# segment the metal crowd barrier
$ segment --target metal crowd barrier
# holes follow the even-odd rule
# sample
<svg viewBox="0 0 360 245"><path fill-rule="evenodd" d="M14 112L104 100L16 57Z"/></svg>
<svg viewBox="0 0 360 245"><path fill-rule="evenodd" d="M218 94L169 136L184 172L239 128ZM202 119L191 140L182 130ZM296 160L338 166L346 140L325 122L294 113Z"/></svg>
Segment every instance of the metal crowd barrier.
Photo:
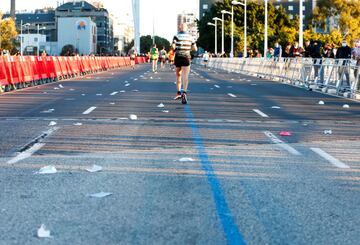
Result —
<svg viewBox="0 0 360 245"><path fill-rule="evenodd" d="M313 90L354 99L360 100L360 66L356 64L356 60L329 59L295 58L274 58L270 59L258 58L213 58L208 61L207 67L232 72L256 76L273 80ZM193 60L193 64L204 65L202 59L198 58Z"/></svg>

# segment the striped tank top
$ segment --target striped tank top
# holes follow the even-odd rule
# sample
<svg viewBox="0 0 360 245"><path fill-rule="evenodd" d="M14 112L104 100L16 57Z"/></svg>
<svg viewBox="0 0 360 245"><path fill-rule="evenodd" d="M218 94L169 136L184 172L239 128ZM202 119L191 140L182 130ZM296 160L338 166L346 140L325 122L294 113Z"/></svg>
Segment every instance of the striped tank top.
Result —
<svg viewBox="0 0 360 245"><path fill-rule="evenodd" d="M195 45L195 43L194 39L191 34L190 34L186 32L179 32L174 38L173 42L176 46L176 51L175 49L176 56L179 56L187 58L191 58L191 50L193 45Z"/></svg>

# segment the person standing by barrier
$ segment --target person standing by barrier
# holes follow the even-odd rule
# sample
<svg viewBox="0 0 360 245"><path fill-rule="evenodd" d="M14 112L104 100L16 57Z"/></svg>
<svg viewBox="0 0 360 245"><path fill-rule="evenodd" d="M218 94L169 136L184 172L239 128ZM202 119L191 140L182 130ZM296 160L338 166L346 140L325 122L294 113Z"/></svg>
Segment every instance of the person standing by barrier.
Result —
<svg viewBox="0 0 360 245"><path fill-rule="evenodd" d="M290 57L295 57L295 58L303 56L301 55L304 50L300 47L298 42L295 42L293 46L291 47L290 52Z"/></svg>
<svg viewBox="0 0 360 245"><path fill-rule="evenodd" d="M315 75L315 79L320 79L320 83L323 84L324 80L324 73L322 65L322 57L321 53L322 43L319 41L314 41L310 46L310 55L313 59L314 69Z"/></svg>
<svg viewBox="0 0 360 245"><path fill-rule="evenodd" d="M343 79L343 77L345 74L347 86L350 87L350 75L349 71L350 67L350 60L352 56L352 50L347 44L347 43L346 39L344 39L341 46L337 51L336 55L336 59L344 60L343 61L340 65L338 73L339 75L339 80L341 81L340 86L341 87L342 87Z"/></svg>
<svg viewBox="0 0 360 245"><path fill-rule="evenodd" d="M157 73L157 64L159 56L159 52L156 46L156 44L153 44L153 46L150 51L150 59L152 63L152 71L155 73Z"/></svg>
<svg viewBox="0 0 360 245"><path fill-rule="evenodd" d="M177 93L174 99L181 99L183 104L187 104L188 80L189 75L190 71L191 55L191 51L197 51L197 48L194 39L191 34L187 33L187 24L183 23L180 26L180 32L174 37L173 41L172 46L175 51L176 80ZM181 87L183 87L183 93L181 93Z"/></svg>
<svg viewBox="0 0 360 245"><path fill-rule="evenodd" d="M275 61L279 61L279 60L282 56L282 46L277 42L275 43L274 52L274 57Z"/></svg>
<svg viewBox="0 0 360 245"><path fill-rule="evenodd" d="M335 58L333 47L333 46L327 43L327 45L326 43L323 49L323 54L322 54L324 58L333 58L331 59Z"/></svg>
<svg viewBox="0 0 360 245"><path fill-rule="evenodd" d="M358 40L355 40L355 46L352 52L352 56L356 61L356 66L354 72L356 84L355 85L356 90L360 90L360 76L359 72L360 68L360 39L356 39Z"/></svg>

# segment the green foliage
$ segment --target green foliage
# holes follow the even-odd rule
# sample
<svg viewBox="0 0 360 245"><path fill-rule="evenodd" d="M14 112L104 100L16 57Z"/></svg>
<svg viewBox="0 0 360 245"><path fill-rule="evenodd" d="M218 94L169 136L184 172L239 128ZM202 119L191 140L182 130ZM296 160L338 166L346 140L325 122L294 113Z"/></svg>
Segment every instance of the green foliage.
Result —
<svg viewBox="0 0 360 245"><path fill-rule="evenodd" d="M276 9L270 2L268 8L268 30L269 46L271 46L277 41L284 46L289 42L293 42L297 37L297 31L298 21L296 20L291 21L283 8ZM265 10L264 3L260 4L256 2L249 2L247 8L247 44L249 48L263 50L264 40L264 34L265 30L264 26L265 16ZM211 9L198 22L198 26L200 34L198 41L198 45L206 50L214 51L214 27L206 25L209 22L213 22L212 18L217 17L221 18L221 11L224 10L231 11L231 0L224 0L213 5ZM234 48L235 53L242 52L244 43L244 6L238 5L234 7ZM224 15L225 52L230 52L231 38L231 15ZM218 46L221 45L221 23L218 23Z"/></svg>
<svg viewBox="0 0 360 245"><path fill-rule="evenodd" d="M2 15L0 12L0 44L1 42L0 50L4 49L9 50L13 50L15 46L15 39L17 35L16 29L14 21L10 18L4 19L2 19Z"/></svg>
<svg viewBox="0 0 360 245"><path fill-rule="evenodd" d="M149 35L145 36L143 36L140 38L140 42L141 48L140 46L141 53L146 53L150 51L151 47L153 44L153 40L151 36ZM155 36L155 42L159 50L163 48L161 47L165 47L166 50L169 50L170 46L170 42L166 39L161 37Z"/></svg>
<svg viewBox="0 0 360 245"><path fill-rule="evenodd" d="M329 24L329 20L335 22L335 30L330 30L330 39L335 42L336 46L340 44L342 38L339 38L339 33L343 38L344 36L351 45L354 40L360 36L360 30L359 26L360 20L360 7L359 0L318 0L318 6L314 12L314 17L313 24L324 29L329 29L328 22Z"/></svg>

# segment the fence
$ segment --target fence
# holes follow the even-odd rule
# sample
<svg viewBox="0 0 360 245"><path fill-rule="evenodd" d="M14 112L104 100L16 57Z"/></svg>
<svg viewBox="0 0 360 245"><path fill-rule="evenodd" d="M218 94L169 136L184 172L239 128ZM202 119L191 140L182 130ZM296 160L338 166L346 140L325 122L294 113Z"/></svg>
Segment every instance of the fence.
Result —
<svg viewBox="0 0 360 245"><path fill-rule="evenodd" d="M87 56L81 57L77 56L73 57L61 57L49 56L45 57L37 56L0 56L0 92L6 92L12 90L46 83L62 79L65 79L88 74L131 65L135 62L126 57L91 57ZM139 57L135 61L137 64L146 62L144 58Z"/></svg>
<svg viewBox="0 0 360 245"><path fill-rule="evenodd" d="M236 58L213 58L208 62L207 66L211 68L257 76L305 88L312 90L322 91L322 92L360 100L360 65L354 60L328 59L296 58L282 58L272 59L254 58L250 59ZM194 64L204 65L201 59L195 59Z"/></svg>

